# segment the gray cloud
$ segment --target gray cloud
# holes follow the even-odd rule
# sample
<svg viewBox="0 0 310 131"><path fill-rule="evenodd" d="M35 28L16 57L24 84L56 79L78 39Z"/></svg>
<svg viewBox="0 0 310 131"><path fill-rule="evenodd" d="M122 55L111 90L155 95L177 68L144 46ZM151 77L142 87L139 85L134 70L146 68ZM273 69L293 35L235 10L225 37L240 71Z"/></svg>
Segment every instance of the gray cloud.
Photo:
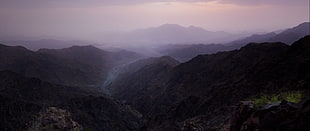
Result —
<svg viewBox="0 0 310 131"><path fill-rule="evenodd" d="M2 0L0 1L0 5L1 7L14 8L20 8L24 7L28 8L43 7L41 8L48 7L92 7L96 6L115 5L126 5L137 4L155 2L177 2L175 1L182 2L202 2L215 1L213 0Z"/></svg>
<svg viewBox="0 0 310 131"><path fill-rule="evenodd" d="M263 5L261 4L268 5L297 5L308 4L308 0L0 0L0 7L9 8L36 8L57 7L94 7L98 6L115 5L124 5L137 4L153 2L205 2L216 1L223 4L227 4L246 5Z"/></svg>
<svg viewBox="0 0 310 131"><path fill-rule="evenodd" d="M308 4L308 0L1 0L0 3L0 7L13 8L36 8L57 7L94 7L98 6L115 5L124 5L137 4L155 2L205 2L216 1L223 4L227 4L246 5L263 5L261 4L268 5L297 5Z"/></svg>
<svg viewBox="0 0 310 131"><path fill-rule="evenodd" d="M175 23L183 25L194 25L203 27L207 29L216 31L221 30L262 30L267 31L290 27L301 22L308 21L309 11L308 0L0 0L0 18L2 18L0 22L0 36L3 34L38 36L44 35L49 36L55 36L81 38L93 33L105 31L126 30L155 26L166 23ZM234 4L250 6L261 5L272 5L270 6L259 6L256 8L234 8L222 9L226 6L216 6L209 10L209 6L191 5L190 2L198 2L216 1L223 4ZM138 5L137 8L130 6L132 4L138 4L152 2L171 2L176 1L188 2L188 6L186 4L158 4L151 6ZM102 8L91 8L99 6L106 6L109 5L122 5L122 6ZM72 9L69 7L82 7ZM298 4L302 6L290 6Z"/></svg>
<svg viewBox="0 0 310 131"><path fill-rule="evenodd" d="M307 5L309 0L218 0L219 3L235 4L238 5L305 5L305 4Z"/></svg>

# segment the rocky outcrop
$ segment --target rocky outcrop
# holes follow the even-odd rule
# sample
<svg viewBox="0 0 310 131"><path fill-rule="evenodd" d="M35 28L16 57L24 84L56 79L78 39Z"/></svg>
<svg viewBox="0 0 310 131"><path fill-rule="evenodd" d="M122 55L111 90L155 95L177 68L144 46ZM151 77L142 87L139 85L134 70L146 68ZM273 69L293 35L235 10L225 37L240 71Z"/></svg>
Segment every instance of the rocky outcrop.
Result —
<svg viewBox="0 0 310 131"><path fill-rule="evenodd" d="M36 78L30 78L24 77L19 74L9 71L0 71L0 125L0 130L7 131L22 130L25 124L27 123L27 129L32 130L77 130L81 128L75 123L77 122L85 128L83 129L98 130L136 130L140 127L139 122L140 118L139 113L129 107L123 105L117 101L106 96L98 90L94 90L90 88L84 88L65 86L42 81ZM50 107L54 107L46 109L46 107Z"/></svg>
<svg viewBox="0 0 310 131"><path fill-rule="evenodd" d="M253 103L249 102L241 102L231 118L230 127L230 131L254 131L258 130L263 131L300 131L310 129L309 120L310 122L310 98L307 98L297 104L284 101L267 105L262 108L258 109L253 108Z"/></svg>
<svg viewBox="0 0 310 131"><path fill-rule="evenodd" d="M43 109L43 107L47 107L52 105L56 105L67 101L73 98L86 96L91 94L95 96L102 95L98 90L94 90L85 88L72 87L54 84L47 82L41 80L36 78L30 78L22 76L19 74L9 71L0 71L0 115L1 113L0 122L0 129L6 131L17 130L21 130L25 123L31 120L33 116Z"/></svg>
<svg viewBox="0 0 310 131"><path fill-rule="evenodd" d="M40 112L36 117L35 119L27 123L26 124L25 131L29 131L56 130L76 131L82 131L83 129L83 127L75 121L73 121L71 115L68 111L54 107L48 107L44 112Z"/></svg>
<svg viewBox="0 0 310 131"><path fill-rule="evenodd" d="M207 118L206 126L210 128L216 128L219 124L224 123L229 119L228 117L231 111L231 107L239 101L257 93L260 87L261 86L256 86L255 82L248 82L248 75L251 75L250 70L260 63L268 59L273 59L274 57L278 57L286 53L289 47L282 43L251 43L241 49L227 52L222 52L210 55L201 55L194 58L190 61L176 66L172 71L171 76L167 83L166 87L161 87L157 89L165 88L165 91L159 96L153 99L154 103L160 104L160 108L153 107L153 109L157 111L156 117L149 121L149 125L151 129L162 130L178 129L181 128L183 122L188 119L197 116L205 115Z"/></svg>
<svg viewBox="0 0 310 131"><path fill-rule="evenodd" d="M310 36L306 36L290 46L283 43L251 43L238 50L217 53L210 55L200 55L187 62L181 64L173 68L164 76L168 76L165 83L157 86L146 85L139 88L129 81L127 85L123 85L124 92L130 93L134 87L141 91L151 88L151 92L138 93L131 96L131 100L135 100L136 103L128 103L134 106L139 106L138 110L145 110L147 113L152 112L148 120L145 125L149 130L178 130L182 128L185 121L195 118L199 116L203 116L207 118L203 124L204 129L216 129L223 123L227 123L233 110L232 106L236 105L239 101L244 100L262 93L268 93L272 94L281 91L309 90L310 70L310 47L309 49ZM141 80L141 75L131 75L129 79L136 80ZM153 77L149 79L150 83L158 79L158 77ZM152 70L144 70L147 72Z"/></svg>
<svg viewBox="0 0 310 131"><path fill-rule="evenodd" d="M140 122L141 114L133 109L118 102L112 99L104 97L87 96L87 97L73 99L69 102L62 105L60 107L69 111L72 115L73 120L74 120L81 124L84 128L89 129L93 131L114 131L112 130L121 131L137 131L140 127Z"/></svg>

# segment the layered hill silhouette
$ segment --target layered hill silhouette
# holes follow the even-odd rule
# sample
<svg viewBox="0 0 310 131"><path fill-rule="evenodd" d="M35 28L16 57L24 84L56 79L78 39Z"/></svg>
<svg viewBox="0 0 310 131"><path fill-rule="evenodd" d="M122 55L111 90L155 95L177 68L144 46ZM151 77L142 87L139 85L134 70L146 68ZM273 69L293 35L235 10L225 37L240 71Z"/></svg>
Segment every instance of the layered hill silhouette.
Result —
<svg viewBox="0 0 310 131"><path fill-rule="evenodd" d="M310 35L309 29L310 29L310 22L306 22L285 30L279 33L272 32L264 34L255 34L251 36L223 44L205 44L183 45L178 45L166 47L162 47L165 48L159 51L165 55L167 55L171 56L179 60L185 62L196 56L200 54L210 54L215 53L221 51L226 51L236 49L238 49L247 44L253 42L259 43L264 42L281 42L290 45L298 39L299 39L307 35Z"/></svg>
<svg viewBox="0 0 310 131"><path fill-rule="evenodd" d="M126 51L112 52L105 51L92 46L74 46L62 49L41 49L37 51L32 51L20 46L12 46L0 45L0 115L0 129L7 130L18 130L38 128L43 129L51 129L108 130L186 130L188 126L198 126L192 123L199 120L199 126L206 130L218 130L220 126L229 122L235 106L241 101L256 97L262 94L276 94L288 91L310 92L310 36L305 36L292 44L279 42L248 43L244 46L233 50L195 56L194 58L186 62L182 63L170 56L157 57L142 59L129 64L124 64L139 57L136 53ZM277 36L283 33L282 36L303 28L296 27L276 35L279 41L283 37ZM111 70L116 69L117 76L107 82ZM307 129L303 123L298 129ZM208 50L202 44L198 48ZM302 113L308 114L309 110L304 109ZM303 121L310 121L306 116ZM52 111L55 115L47 115ZM58 127L50 128L53 124ZM65 121L62 125L59 121ZM213 45L215 50L217 45ZM107 90L110 94L105 94Z"/></svg>
<svg viewBox="0 0 310 131"><path fill-rule="evenodd" d="M20 46L12 46L0 45L0 70L10 70L21 74L25 76L35 77L49 82L67 85L92 86L98 86L102 85L105 79L108 72L113 66L138 58L140 55L126 51L112 52L104 51L93 46L73 46L69 48L59 49L41 49L35 52Z"/></svg>
<svg viewBox="0 0 310 131"><path fill-rule="evenodd" d="M208 31L202 28L193 26L185 27L175 24L165 24L158 27L136 30L132 32L134 38L136 39L143 38L142 40L160 43L187 43L208 42L223 42L223 40L229 41L237 37L233 35L225 32L216 32Z"/></svg>
<svg viewBox="0 0 310 131"><path fill-rule="evenodd" d="M91 42L86 41L74 40L70 40L64 41L66 40L48 39L30 40L18 40L11 38L11 40L0 39L0 43L2 43L6 45L13 46L22 46L28 49L35 51L43 48L54 49L58 49L67 48L73 46L85 46L90 44Z"/></svg>
<svg viewBox="0 0 310 131"><path fill-rule="evenodd" d="M309 29L310 27L310 22L305 22L296 26L285 30L279 33L272 32L264 34L256 34L249 37L243 38L245 39L238 40L228 43L229 44L238 44L242 46L248 43L253 42L282 42L290 45L298 39L299 39L307 35L310 35Z"/></svg>
<svg viewBox="0 0 310 131"><path fill-rule="evenodd" d="M113 96L133 106L145 116L146 122L143 129L160 130L180 130L184 122L198 117L204 120L203 126L209 129L216 129L220 124L228 121L233 110L232 106L236 105L239 101L248 99L262 93L266 94L271 93L278 93L282 91L303 90L309 90L310 71L308 67L310 66L310 43L310 36L306 36L290 46L280 42L270 43L251 43L237 50L229 51L208 55L200 55L187 62L180 64L176 66L162 69L162 66L146 66L133 73L128 77L121 77L117 84L111 86ZM165 61L160 64L165 66Z"/></svg>
<svg viewBox="0 0 310 131"><path fill-rule="evenodd" d="M233 34L221 31L215 32L206 30L202 28L194 26L190 26L186 27L176 24L164 24L157 27L154 27L142 29L138 29L133 31L120 33L113 33L101 34L99 39L103 39L105 41L114 43L137 44L142 45L140 46L147 45L169 44L173 43L175 44L190 43L211 43L228 42L236 39L240 37L240 35Z"/></svg>

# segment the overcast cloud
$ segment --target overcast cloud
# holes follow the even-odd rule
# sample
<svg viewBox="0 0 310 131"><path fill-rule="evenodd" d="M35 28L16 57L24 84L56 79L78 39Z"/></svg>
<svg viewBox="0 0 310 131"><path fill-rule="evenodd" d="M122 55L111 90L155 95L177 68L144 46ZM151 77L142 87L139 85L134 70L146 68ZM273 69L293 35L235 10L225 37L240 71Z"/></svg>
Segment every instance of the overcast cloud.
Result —
<svg viewBox="0 0 310 131"><path fill-rule="evenodd" d="M217 1L215 2L226 4L247 5L303 5L309 1L307 0L2 0L0 1L0 5L1 7L14 8L35 8L56 7L96 7L100 6L117 5L124 5L139 4L157 2L209 2L213 1L211 2Z"/></svg>
<svg viewBox="0 0 310 131"><path fill-rule="evenodd" d="M303 22L309 21L309 0L0 0L0 36L10 35L49 36L58 36L80 38L101 32L112 31L128 31L141 28L155 27L166 23L173 24L179 24L183 26L188 26L192 25L205 28L206 30L215 31L271 31L295 26Z"/></svg>

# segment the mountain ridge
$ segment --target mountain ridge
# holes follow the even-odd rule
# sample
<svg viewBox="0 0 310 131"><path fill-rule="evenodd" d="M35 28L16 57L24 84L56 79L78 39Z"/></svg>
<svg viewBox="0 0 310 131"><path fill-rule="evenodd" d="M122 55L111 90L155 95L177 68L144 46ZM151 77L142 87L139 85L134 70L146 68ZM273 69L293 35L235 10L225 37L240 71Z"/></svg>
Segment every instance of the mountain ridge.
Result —
<svg viewBox="0 0 310 131"><path fill-rule="evenodd" d="M248 37L238 39L227 43L217 44L200 44L186 45L164 46L160 48L159 49L159 53L160 52L164 55L168 55L173 57L183 62L187 61L194 57L198 55L205 54L212 54L221 51L227 51L241 48L242 47L249 43L253 42L257 43L270 42L282 42L287 44L290 45L297 40L307 35L310 35L310 24L309 22L305 22L291 28L289 28L279 33L271 32L263 34L254 34ZM160 49L163 48L165 49Z"/></svg>
<svg viewBox="0 0 310 131"><path fill-rule="evenodd" d="M93 46L75 46L63 49L43 49L36 51L31 51L23 47L19 46L6 46L2 45L0 48L0 70L11 70L22 74L26 76L35 77L54 83L68 85L76 85L92 87L97 87L101 86L106 78L107 73L114 65L119 64L125 63L140 57L138 54L123 51L117 52L107 52L97 48Z"/></svg>
<svg viewBox="0 0 310 131"><path fill-rule="evenodd" d="M3 114L0 120L0 128L4 130L22 130L26 128L32 129L37 128L34 126L45 126L52 123L59 123L59 126L67 126L60 122L61 118L50 119L44 118L37 118L38 114L40 115L43 110L53 108L59 108L60 111L65 110L72 115L72 119L80 124L81 124L84 129L99 130L111 130L115 129L124 130L136 130L140 127L139 122L140 116L136 111L122 104L108 96L103 94L101 90L96 89L66 86L49 83L36 78L31 78L25 77L20 74L10 71L0 71L1 80L0 81L0 113ZM46 129L56 129L61 127L46 127ZM36 124L36 122L44 123L46 124ZM54 116L47 115L48 118ZM70 122L66 124L71 126Z"/></svg>
<svg viewBox="0 0 310 131"><path fill-rule="evenodd" d="M129 83L122 86L125 93L121 98L119 93L114 94L116 98L127 102L143 114L147 119L143 128L151 130L180 130L184 121L197 117L202 117L206 118L204 125L207 129L215 129L222 123L228 122L230 114L233 110L231 107L238 102L263 93L277 93L281 91L308 90L307 85L309 85L310 71L308 68L310 60L309 48L310 36L306 36L290 46L280 42L268 43L250 43L240 49L229 51L225 51L208 55L200 55L187 62L179 64L176 67L170 68L165 77L160 77L163 83L157 83L158 77L152 77L151 73L143 76L148 78L149 84L140 85L139 88L125 88L137 84L135 80L142 80L136 75L131 75L123 80ZM144 72L152 72L153 68L142 68ZM138 91L140 95L135 95Z"/></svg>

